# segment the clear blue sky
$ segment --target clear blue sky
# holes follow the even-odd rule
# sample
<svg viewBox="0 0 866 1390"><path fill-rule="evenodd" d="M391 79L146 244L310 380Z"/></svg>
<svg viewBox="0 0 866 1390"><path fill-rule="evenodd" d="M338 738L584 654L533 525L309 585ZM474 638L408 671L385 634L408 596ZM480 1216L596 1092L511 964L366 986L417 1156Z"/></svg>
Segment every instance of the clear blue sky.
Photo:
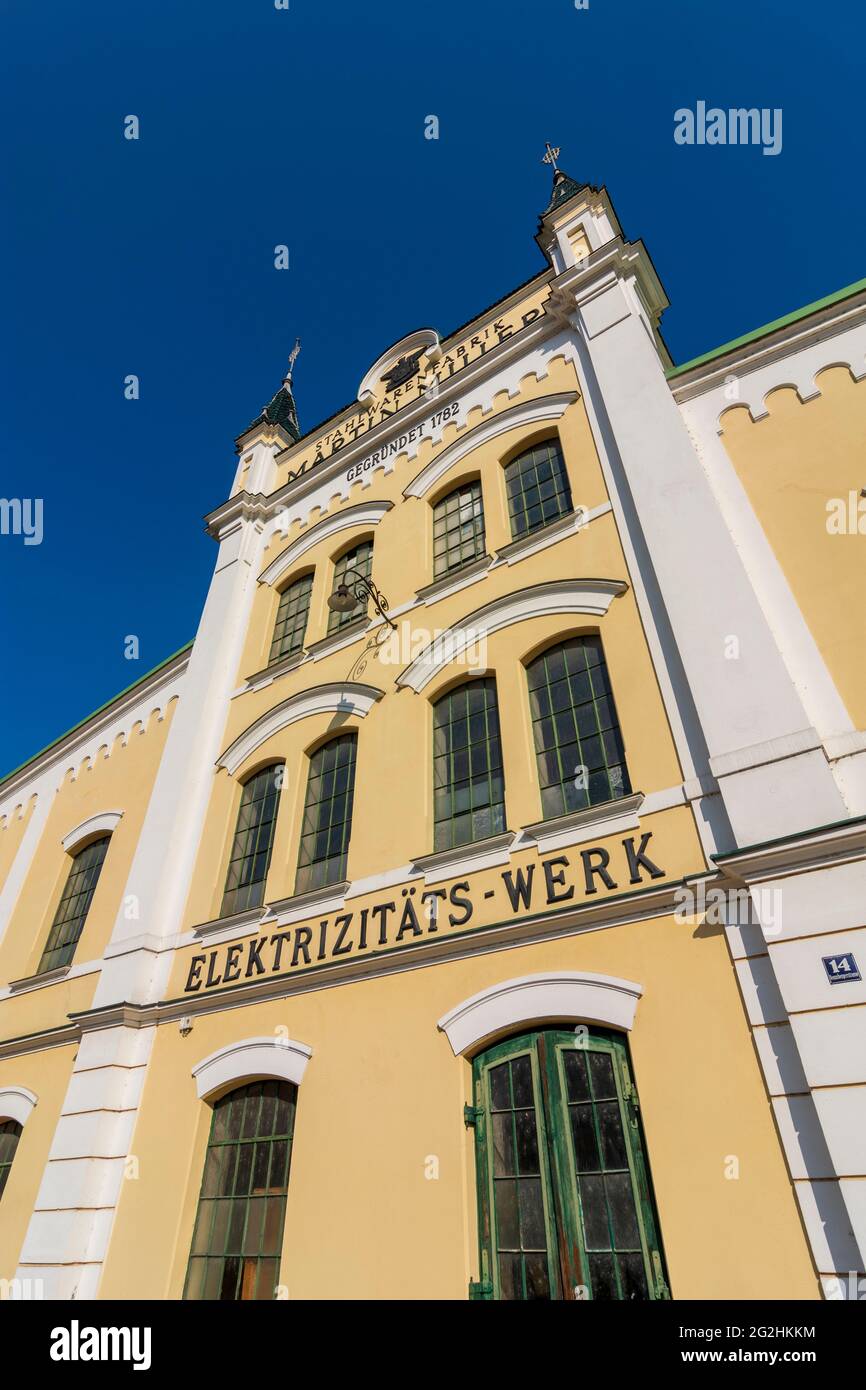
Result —
<svg viewBox="0 0 866 1390"><path fill-rule="evenodd" d="M672 303L662 329L679 362L866 275L862 130L864 18L855 0L726 0L592 0L584 12L568 0L364 0L291 0L288 12L265 0L149 0L145 3L0 0L2 121L3 440L0 496L44 498L44 540L38 547L0 535L3 664L0 772L15 766L187 641L195 631L216 552L200 521L228 492L235 466L233 439L277 389L295 335L304 342L294 379L302 430L353 398L364 371L388 344L420 325L450 331L543 267L532 236L549 191L549 173L539 162L546 139L563 146L562 165L575 178L608 185L627 236L645 239ZM783 108L783 149L776 158L750 147L683 147L673 142L674 110L701 100L714 105ZM291 270L274 270L273 247L290 246ZM141 377L141 400L123 399L127 373ZM140 661L123 659L125 635L140 637ZM122 138L127 114L141 118L138 143ZM439 117L440 140L424 140L424 119Z"/></svg>

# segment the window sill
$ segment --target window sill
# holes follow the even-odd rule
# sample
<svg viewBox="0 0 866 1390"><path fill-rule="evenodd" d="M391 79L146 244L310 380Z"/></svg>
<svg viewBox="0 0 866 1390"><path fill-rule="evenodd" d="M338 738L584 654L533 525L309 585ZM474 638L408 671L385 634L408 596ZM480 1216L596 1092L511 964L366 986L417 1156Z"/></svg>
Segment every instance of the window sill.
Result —
<svg viewBox="0 0 866 1390"><path fill-rule="evenodd" d="M627 830L639 828L639 809L644 799L643 792L637 792L560 816L526 826L521 829L521 845L534 843L542 853Z"/></svg>
<svg viewBox="0 0 866 1390"><path fill-rule="evenodd" d="M201 941L210 941L214 939L228 939L233 935L241 934L245 928L252 928L263 916L265 912L264 903L256 906L194 926L192 930L195 939Z"/></svg>
<svg viewBox="0 0 866 1390"><path fill-rule="evenodd" d="M270 926L275 922L279 925L303 919L314 911L326 914L335 911L344 905L346 894L350 886L349 881L343 881L291 896L268 904L266 920Z"/></svg>
<svg viewBox="0 0 866 1390"><path fill-rule="evenodd" d="M416 600L428 605L464 588L475 582L484 575L494 562L493 557L485 554L459 569L451 571L419 589L416 593Z"/></svg>
<svg viewBox="0 0 866 1390"><path fill-rule="evenodd" d="M555 543L579 530L597 517L612 510L611 503L607 503L590 511L580 505L565 515L514 540L497 551L492 567L497 567L503 563L510 565Z"/></svg>
<svg viewBox="0 0 866 1390"><path fill-rule="evenodd" d="M248 677L242 689L243 692L261 689L304 663L309 658L306 650L302 649L269 665Z"/></svg>
<svg viewBox="0 0 866 1390"><path fill-rule="evenodd" d="M510 862L510 848L514 839L514 831L507 830L494 836L448 849L413 858L411 870L424 874L426 883L435 883L466 873Z"/></svg>
<svg viewBox="0 0 866 1390"><path fill-rule="evenodd" d="M50 985L64 979L69 973L72 968L72 963L71 963L53 969L9 982L8 987L11 994L16 994L41 987Z"/></svg>
<svg viewBox="0 0 866 1390"><path fill-rule="evenodd" d="M369 616L365 613L357 619L307 647L307 658L317 660L329 655L345 646L349 645L363 636L369 624Z"/></svg>

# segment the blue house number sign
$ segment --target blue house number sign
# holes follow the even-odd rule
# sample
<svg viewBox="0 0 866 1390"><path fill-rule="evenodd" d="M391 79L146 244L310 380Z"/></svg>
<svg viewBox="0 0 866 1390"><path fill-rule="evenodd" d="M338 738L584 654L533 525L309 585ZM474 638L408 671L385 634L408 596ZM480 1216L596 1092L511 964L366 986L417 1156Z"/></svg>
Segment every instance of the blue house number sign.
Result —
<svg viewBox="0 0 866 1390"><path fill-rule="evenodd" d="M862 977L853 954L849 952L841 955L822 957L822 961L830 984L860 981Z"/></svg>

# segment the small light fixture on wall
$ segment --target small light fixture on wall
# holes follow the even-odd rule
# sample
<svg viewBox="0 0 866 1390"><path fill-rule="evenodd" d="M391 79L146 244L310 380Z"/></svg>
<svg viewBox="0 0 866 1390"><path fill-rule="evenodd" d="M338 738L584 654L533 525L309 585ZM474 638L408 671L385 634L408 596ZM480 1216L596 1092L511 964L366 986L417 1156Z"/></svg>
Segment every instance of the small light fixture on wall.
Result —
<svg viewBox="0 0 866 1390"><path fill-rule="evenodd" d="M179 1031L182 1036L187 1036L192 1030L193 1025L191 1016L185 1015L179 1021Z"/></svg>
<svg viewBox="0 0 866 1390"><path fill-rule="evenodd" d="M327 599L328 608L339 613L347 613L370 599L379 615L392 630L397 631L396 626L388 615L388 601L381 593L373 581L356 569L350 568L345 571L341 581Z"/></svg>

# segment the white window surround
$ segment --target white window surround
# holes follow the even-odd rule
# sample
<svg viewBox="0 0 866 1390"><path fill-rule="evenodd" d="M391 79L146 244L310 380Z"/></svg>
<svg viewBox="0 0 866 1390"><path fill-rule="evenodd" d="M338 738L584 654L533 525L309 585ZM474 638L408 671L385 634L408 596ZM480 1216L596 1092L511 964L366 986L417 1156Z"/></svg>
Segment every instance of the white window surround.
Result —
<svg viewBox="0 0 866 1390"><path fill-rule="evenodd" d="M568 391L553 394L518 404L478 424L451 444L421 470L404 490L403 497L426 497L449 470L471 452L499 435L516 428L558 420L578 398L578 391Z"/></svg>
<svg viewBox="0 0 866 1390"><path fill-rule="evenodd" d="M276 557L262 572L257 579L260 584L274 585L287 573L298 564L304 554L321 541L326 539L343 530L375 527L394 505L390 500L364 502L320 519Z"/></svg>
<svg viewBox="0 0 866 1390"><path fill-rule="evenodd" d="M13 1120L23 1126L38 1102L37 1096L27 1088L14 1086L0 1088L0 1122L7 1120Z"/></svg>
<svg viewBox="0 0 866 1390"><path fill-rule="evenodd" d="M303 1077L313 1049L299 1041L271 1036L249 1037L227 1045L210 1054L192 1068L192 1075L195 1080L198 1098L206 1100L215 1099L226 1090L255 1080L268 1079L283 1080L299 1086Z"/></svg>
<svg viewBox="0 0 866 1390"><path fill-rule="evenodd" d="M585 614L597 617L605 615L613 598L625 592L629 586L623 581L606 579L578 579L550 581L509 593L474 611L436 637L396 679L397 688L408 687L419 693L448 665L469 648L499 630L524 620L551 615Z"/></svg>
<svg viewBox="0 0 866 1390"><path fill-rule="evenodd" d="M83 841L96 835L113 833L123 816L123 811L108 811L91 816L66 834L61 841L62 847L67 853L74 853L76 849Z"/></svg>
<svg viewBox="0 0 866 1390"><path fill-rule="evenodd" d="M625 979L592 973L567 971L545 973L515 978L499 983L463 1001L439 1019L437 1026L447 1037L455 1056L463 1055L495 1036L522 1025L552 1022L596 1023L627 1031L632 1028L637 1004L643 992L642 985Z"/></svg>
<svg viewBox="0 0 866 1390"><path fill-rule="evenodd" d="M322 684L297 693L261 716L239 735L218 759L215 766L224 768L233 776L249 757L273 735L301 719L324 713L332 713L363 718L384 693L381 689L359 683L346 681Z"/></svg>

